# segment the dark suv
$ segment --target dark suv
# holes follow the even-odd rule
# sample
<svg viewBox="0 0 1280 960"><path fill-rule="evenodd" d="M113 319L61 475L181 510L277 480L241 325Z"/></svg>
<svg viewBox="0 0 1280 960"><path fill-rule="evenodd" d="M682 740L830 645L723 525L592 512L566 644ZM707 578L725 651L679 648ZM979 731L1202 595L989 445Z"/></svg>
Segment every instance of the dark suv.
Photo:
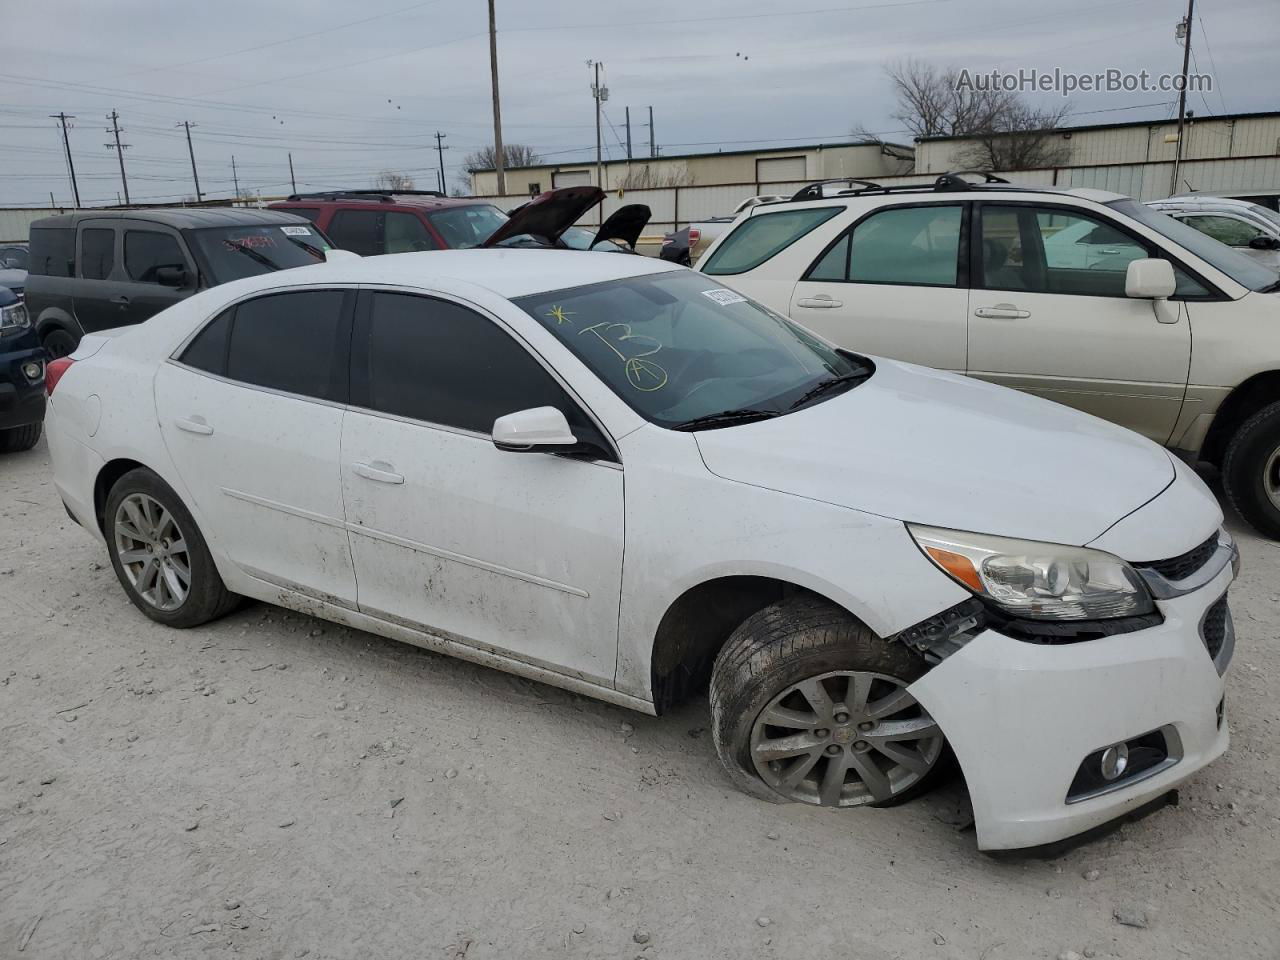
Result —
<svg viewBox="0 0 1280 960"><path fill-rule="evenodd" d="M11 290L0 286L0 453L23 451L32 448L40 437L45 410L45 353L32 327L24 305Z"/></svg>
<svg viewBox="0 0 1280 960"><path fill-rule="evenodd" d="M493 204L479 200L447 197L436 191L404 191L348 190L331 192L293 195L285 201L270 204L269 209L298 214L312 221L331 238L334 246L365 256L420 251L477 247L507 221L507 215Z"/></svg>
<svg viewBox="0 0 1280 960"><path fill-rule="evenodd" d="M84 333L138 323L202 289L249 276L322 262L331 243L312 222L288 212L239 208L184 208L110 211L83 211L34 221L30 232L29 269L25 291L27 310L42 344L54 359L72 353Z"/></svg>

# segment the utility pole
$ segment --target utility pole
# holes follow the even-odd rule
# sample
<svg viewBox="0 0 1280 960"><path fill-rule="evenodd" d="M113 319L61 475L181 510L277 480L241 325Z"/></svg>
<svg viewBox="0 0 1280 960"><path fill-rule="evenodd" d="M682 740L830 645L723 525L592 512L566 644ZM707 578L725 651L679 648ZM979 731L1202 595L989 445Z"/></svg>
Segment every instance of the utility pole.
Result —
<svg viewBox="0 0 1280 960"><path fill-rule="evenodd" d="M292 193L295 195L297 194L296 182L292 160L291 150L288 154L288 160L290 173Z"/></svg>
<svg viewBox="0 0 1280 960"><path fill-rule="evenodd" d="M625 121L627 138L626 139L626 155L629 162L632 158L632 145L631 128L629 112L629 106L625 108Z"/></svg>
<svg viewBox="0 0 1280 960"><path fill-rule="evenodd" d="M200 187L190 132L191 125L189 121L184 121L175 125L184 127L188 144L194 182L195 186L197 202L202 202L202 195Z"/></svg>
<svg viewBox="0 0 1280 960"><path fill-rule="evenodd" d="M438 131L434 135L437 142L437 149L439 161L439 171L440 193L446 193L445 184L445 171L443 159L443 150L448 148L443 146L442 142L446 135Z"/></svg>
<svg viewBox="0 0 1280 960"><path fill-rule="evenodd" d="M1186 115L1186 89L1191 48L1194 0L1188 0L1187 17L1181 21L1176 30L1175 36L1180 34L1183 42L1184 52L1181 75L1182 81L1179 97L1177 136L1170 188L1170 195L1176 194L1183 148L1183 140Z"/></svg>
<svg viewBox="0 0 1280 960"><path fill-rule="evenodd" d="M652 105L648 107L649 123L648 121L650 144L650 158L656 157L655 138L654 134L653 111Z"/></svg>
<svg viewBox="0 0 1280 960"><path fill-rule="evenodd" d="M67 120L75 119L75 115L67 115L64 111L56 115L50 115L54 119L58 119L61 123L65 152L76 209L80 208L80 197L69 144Z"/></svg>
<svg viewBox="0 0 1280 960"><path fill-rule="evenodd" d="M505 195L506 191L504 164L505 159L501 128L499 88L497 57L495 0L488 0L491 77L493 110L495 165L498 195Z"/></svg>
<svg viewBox="0 0 1280 960"><path fill-rule="evenodd" d="M124 195L124 204L129 205L130 201L126 175L123 160L123 150L131 145L121 143L120 138L121 131L118 126L118 113L114 108L111 114L106 118L112 121L112 128L105 132L114 133L114 148L117 153ZM112 143L104 144L108 149L112 148Z"/></svg>
<svg viewBox="0 0 1280 960"><path fill-rule="evenodd" d="M597 187L604 189L602 173L602 142L601 121L602 105L608 98L608 89L600 85L600 69L602 65L599 61L587 61L594 70L594 81L591 88L593 98L595 102L596 154Z"/></svg>
<svg viewBox="0 0 1280 960"><path fill-rule="evenodd" d="M234 154L231 157L231 162L233 173L233 183L235 191L235 196L237 200L240 198L240 192L238 184L238 177Z"/></svg>

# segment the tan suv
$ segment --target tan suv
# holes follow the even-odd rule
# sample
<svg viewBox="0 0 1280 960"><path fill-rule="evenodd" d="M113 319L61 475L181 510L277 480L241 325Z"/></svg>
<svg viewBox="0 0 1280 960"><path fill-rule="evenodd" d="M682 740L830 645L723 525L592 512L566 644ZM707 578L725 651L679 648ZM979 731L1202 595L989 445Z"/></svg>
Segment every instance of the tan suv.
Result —
<svg viewBox="0 0 1280 960"><path fill-rule="evenodd" d="M1185 456L1217 465L1234 507L1261 532L1280 539L1280 278L1276 271L1131 198L1099 190L1019 188L989 176L980 184L950 173L927 185L841 189L815 183L786 202L762 204L745 211L705 255L697 268L787 315L840 346L961 373L1053 399L1131 428Z"/></svg>

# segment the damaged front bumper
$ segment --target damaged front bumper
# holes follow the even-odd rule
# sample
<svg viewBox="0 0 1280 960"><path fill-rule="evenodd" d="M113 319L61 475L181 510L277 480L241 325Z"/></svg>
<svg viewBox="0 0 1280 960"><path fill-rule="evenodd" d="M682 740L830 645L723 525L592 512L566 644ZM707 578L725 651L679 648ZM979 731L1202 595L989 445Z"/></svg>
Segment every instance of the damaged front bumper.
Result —
<svg viewBox="0 0 1280 960"><path fill-rule="evenodd" d="M1224 752L1229 740L1224 704L1225 672L1231 644L1212 643L1205 630L1232 630L1223 599L1235 573L1229 562L1196 591L1157 601L1163 622L1138 630L1071 643L1031 643L985 628L948 654L908 689L943 728L960 764L970 792L980 850L1002 850L1037 847L1069 838L1129 814L1167 793ZM1110 780L1097 774L1103 750L1122 744L1132 745L1137 761Z"/></svg>

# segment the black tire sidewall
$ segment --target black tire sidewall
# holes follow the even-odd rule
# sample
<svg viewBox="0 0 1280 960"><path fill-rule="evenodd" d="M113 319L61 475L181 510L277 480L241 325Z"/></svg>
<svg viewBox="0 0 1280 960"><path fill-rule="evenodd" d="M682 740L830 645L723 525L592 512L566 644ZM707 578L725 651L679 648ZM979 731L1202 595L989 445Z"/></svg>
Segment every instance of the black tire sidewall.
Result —
<svg viewBox="0 0 1280 960"><path fill-rule="evenodd" d="M118 580L132 602L152 620L172 627L183 628L199 625L222 615L228 609L228 594L197 524L181 499L158 475L143 467L129 472L119 479L107 495L104 513L104 524L109 556ZM187 544L191 568L191 584L186 599L176 610L160 611L144 599L129 581L118 556L113 529L116 513L122 501L135 492L145 494L153 498L172 514Z"/></svg>
<svg viewBox="0 0 1280 960"><path fill-rule="evenodd" d="M1223 483L1232 505L1241 516L1261 533L1274 539L1280 539L1280 508L1273 503L1266 493L1264 468L1268 459L1280 446L1280 403L1276 403L1258 412L1244 424L1232 439L1224 459L1223 472Z"/></svg>
<svg viewBox="0 0 1280 960"><path fill-rule="evenodd" d="M42 339L42 344L52 360L72 354L78 345L77 338L72 334L60 327L49 330ZM59 351L51 348L50 343L64 342L69 344L69 349Z"/></svg>
<svg viewBox="0 0 1280 960"><path fill-rule="evenodd" d="M0 430L0 452L9 453L25 452L33 448L39 440L42 434L42 423L35 423L17 427Z"/></svg>

